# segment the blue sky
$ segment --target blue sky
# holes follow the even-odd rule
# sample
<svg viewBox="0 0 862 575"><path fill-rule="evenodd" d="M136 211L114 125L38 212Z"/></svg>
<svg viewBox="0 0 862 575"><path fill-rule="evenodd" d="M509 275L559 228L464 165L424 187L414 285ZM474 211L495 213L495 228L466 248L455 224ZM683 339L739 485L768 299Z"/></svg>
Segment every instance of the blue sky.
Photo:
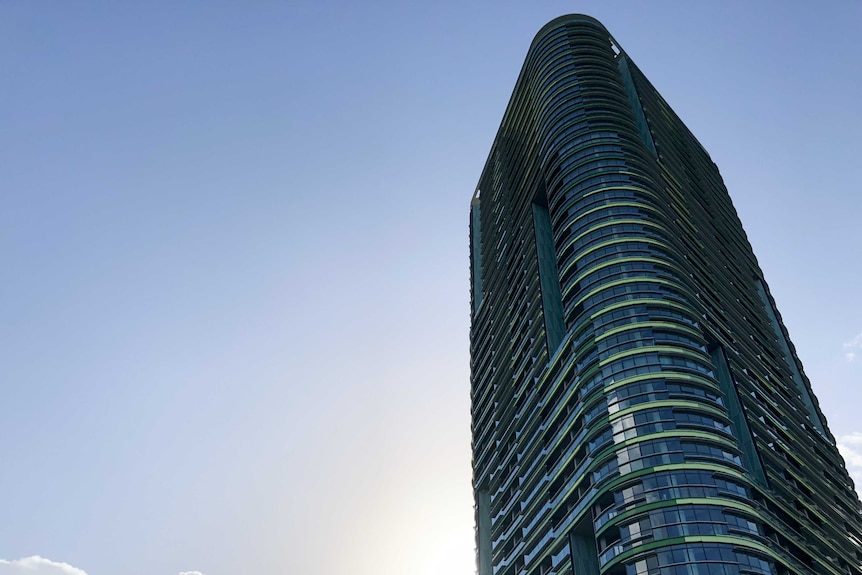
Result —
<svg viewBox="0 0 862 575"><path fill-rule="evenodd" d="M601 20L703 143L719 166L825 414L858 478L862 478L862 306L859 301L862 128L862 4L849 0L830 2L434 2L323 3L302 1L117 3L2 0L0 9L0 266L0 386L3 410L0 438L0 575L123 575L336 573L441 575L473 573L469 443L467 214L468 204L533 34L561 13L584 12Z"/></svg>

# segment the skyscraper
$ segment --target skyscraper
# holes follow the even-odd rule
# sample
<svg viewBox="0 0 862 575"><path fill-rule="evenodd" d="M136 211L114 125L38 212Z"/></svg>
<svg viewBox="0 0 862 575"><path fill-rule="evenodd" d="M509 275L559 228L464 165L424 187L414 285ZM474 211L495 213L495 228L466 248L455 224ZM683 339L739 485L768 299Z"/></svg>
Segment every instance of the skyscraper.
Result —
<svg viewBox="0 0 862 575"><path fill-rule="evenodd" d="M473 453L478 575L631 575L734 574L862 575L862 517L859 500L714 162L611 35L593 18L574 14L549 22L533 40L470 207L471 288L471 381Z"/></svg>

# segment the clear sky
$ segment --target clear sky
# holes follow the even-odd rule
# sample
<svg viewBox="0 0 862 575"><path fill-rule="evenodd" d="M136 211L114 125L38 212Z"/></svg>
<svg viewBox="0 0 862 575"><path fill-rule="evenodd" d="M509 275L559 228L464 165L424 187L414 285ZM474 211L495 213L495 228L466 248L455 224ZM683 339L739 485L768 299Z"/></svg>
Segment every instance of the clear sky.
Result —
<svg viewBox="0 0 862 575"><path fill-rule="evenodd" d="M862 210L862 3L855 0L825 2L659 1L428 2L210 1L84 2L0 0L0 531L0 575L173 575L198 571L206 575L470 575L473 571L468 372L469 305L467 231L469 202L531 39L543 24L562 13L583 12L601 19L717 161L834 434L862 480L862 242L859 235Z"/></svg>

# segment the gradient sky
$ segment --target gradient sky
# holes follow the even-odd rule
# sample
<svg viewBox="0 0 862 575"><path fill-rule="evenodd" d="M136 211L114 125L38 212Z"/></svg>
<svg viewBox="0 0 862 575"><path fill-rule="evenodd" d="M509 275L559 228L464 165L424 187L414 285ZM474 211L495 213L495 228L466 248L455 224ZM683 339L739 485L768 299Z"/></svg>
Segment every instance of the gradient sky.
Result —
<svg viewBox="0 0 862 575"><path fill-rule="evenodd" d="M862 479L862 242L859 229L862 212L862 3L856 0L826 2L630 1L459 2L163 1L140 2L0 0L0 414L0 575L174 575L198 571L207 575L471 575L474 568L468 389L468 205L531 39L543 24L561 14L580 11L599 18L689 126L719 166L824 411L857 478Z"/></svg>

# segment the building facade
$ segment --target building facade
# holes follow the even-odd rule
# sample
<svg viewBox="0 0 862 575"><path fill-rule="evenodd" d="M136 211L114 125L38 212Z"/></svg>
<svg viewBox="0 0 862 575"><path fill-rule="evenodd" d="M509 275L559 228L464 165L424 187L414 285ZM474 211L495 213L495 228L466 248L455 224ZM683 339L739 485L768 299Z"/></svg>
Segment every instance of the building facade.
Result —
<svg viewBox="0 0 862 575"><path fill-rule="evenodd" d="M471 394L478 575L680 575L685 574L862 575L862 516L857 496L715 163L600 22L574 14L549 22L533 40L470 208L471 296Z"/></svg>

